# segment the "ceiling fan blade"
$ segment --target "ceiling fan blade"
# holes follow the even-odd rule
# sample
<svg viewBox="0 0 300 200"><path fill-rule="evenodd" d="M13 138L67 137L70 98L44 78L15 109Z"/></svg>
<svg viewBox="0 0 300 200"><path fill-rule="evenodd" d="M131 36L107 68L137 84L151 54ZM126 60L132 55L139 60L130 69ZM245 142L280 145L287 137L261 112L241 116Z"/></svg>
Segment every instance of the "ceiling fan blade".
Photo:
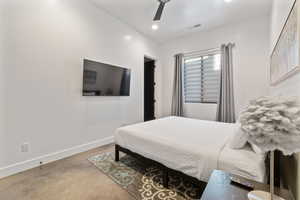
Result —
<svg viewBox="0 0 300 200"><path fill-rule="evenodd" d="M161 18L165 5L165 3L163 2L161 2L156 13L155 18L154 16L154 21L159 21Z"/></svg>

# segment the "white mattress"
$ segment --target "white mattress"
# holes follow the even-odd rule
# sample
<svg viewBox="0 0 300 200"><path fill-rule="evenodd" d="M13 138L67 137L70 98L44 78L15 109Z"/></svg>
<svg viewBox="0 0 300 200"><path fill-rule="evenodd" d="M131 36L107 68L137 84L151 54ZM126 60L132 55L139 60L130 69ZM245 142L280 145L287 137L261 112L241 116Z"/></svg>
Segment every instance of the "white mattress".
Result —
<svg viewBox="0 0 300 200"><path fill-rule="evenodd" d="M117 129L115 133L115 142L121 146L155 161L159 162L172 169L177 170L203 181L208 181L210 175L214 169L219 169L236 174L262 182L265 176L265 169L264 160L265 156L254 153L251 149L239 150L230 149L227 145L228 141L233 135L238 127L236 124L229 124L209 121L205 121L178 117L169 117L128 126Z"/></svg>

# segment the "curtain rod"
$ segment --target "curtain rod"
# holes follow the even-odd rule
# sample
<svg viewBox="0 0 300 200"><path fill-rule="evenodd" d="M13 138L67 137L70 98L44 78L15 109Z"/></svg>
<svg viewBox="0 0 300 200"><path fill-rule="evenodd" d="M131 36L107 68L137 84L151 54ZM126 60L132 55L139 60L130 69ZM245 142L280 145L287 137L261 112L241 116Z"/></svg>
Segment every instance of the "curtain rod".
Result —
<svg viewBox="0 0 300 200"><path fill-rule="evenodd" d="M204 52L208 52L220 50L222 48L219 47L215 47L217 48L212 48L198 51L194 51L186 53L181 53L185 56L190 56L200 54ZM232 46L235 47L235 43L228 43L230 44L234 45ZM174 56L176 56L175 54Z"/></svg>
<svg viewBox="0 0 300 200"><path fill-rule="evenodd" d="M208 52L220 50L220 48L209 48L211 49L207 49L198 51L194 51L186 53L183 53L184 56L188 56L196 54L200 54L204 52Z"/></svg>

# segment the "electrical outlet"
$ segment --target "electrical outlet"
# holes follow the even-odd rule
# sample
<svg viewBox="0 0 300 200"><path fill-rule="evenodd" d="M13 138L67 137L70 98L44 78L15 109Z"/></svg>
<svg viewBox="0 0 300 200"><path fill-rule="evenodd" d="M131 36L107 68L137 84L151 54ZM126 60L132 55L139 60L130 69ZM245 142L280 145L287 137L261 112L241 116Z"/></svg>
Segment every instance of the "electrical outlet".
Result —
<svg viewBox="0 0 300 200"><path fill-rule="evenodd" d="M23 143L21 146L21 152L25 153L28 152L29 152L29 143Z"/></svg>

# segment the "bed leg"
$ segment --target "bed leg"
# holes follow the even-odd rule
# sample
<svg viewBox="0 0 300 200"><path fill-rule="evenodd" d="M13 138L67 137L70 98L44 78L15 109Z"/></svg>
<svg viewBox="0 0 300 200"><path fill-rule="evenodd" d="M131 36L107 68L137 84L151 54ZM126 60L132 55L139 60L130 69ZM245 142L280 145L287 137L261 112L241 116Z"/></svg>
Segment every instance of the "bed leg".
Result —
<svg viewBox="0 0 300 200"><path fill-rule="evenodd" d="M163 186L166 188L168 188L169 178L169 173L167 168L163 169Z"/></svg>
<svg viewBox="0 0 300 200"><path fill-rule="evenodd" d="M118 162L119 160L119 145L115 145L115 161Z"/></svg>

